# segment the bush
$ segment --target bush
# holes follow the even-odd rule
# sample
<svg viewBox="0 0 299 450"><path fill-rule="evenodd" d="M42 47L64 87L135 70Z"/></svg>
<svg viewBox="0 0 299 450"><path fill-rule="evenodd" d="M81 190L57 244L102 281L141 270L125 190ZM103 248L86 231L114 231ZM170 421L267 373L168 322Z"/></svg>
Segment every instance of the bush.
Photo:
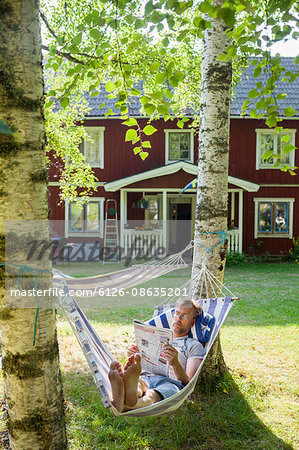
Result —
<svg viewBox="0 0 299 450"><path fill-rule="evenodd" d="M226 262L227 266L231 266L244 265L248 261L248 257L245 254L237 252L234 252L227 254Z"/></svg>
<svg viewBox="0 0 299 450"><path fill-rule="evenodd" d="M292 247L289 251L289 258L290 260L296 262L298 265L299 263L299 236L293 238L293 249Z"/></svg>

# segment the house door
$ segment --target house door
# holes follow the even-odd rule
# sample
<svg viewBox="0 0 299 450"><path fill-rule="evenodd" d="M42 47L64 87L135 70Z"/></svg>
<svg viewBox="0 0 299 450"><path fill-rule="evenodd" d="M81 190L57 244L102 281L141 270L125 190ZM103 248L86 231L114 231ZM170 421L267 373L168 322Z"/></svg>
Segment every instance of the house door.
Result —
<svg viewBox="0 0 299 450"><path fill-rule="evenodd" d="M174 253L179 251L186 247L191 240L192 216L192 206L191 199L187 199L183 202L178 199L173 198L169 200L169 249L170 253Z"/></svg>

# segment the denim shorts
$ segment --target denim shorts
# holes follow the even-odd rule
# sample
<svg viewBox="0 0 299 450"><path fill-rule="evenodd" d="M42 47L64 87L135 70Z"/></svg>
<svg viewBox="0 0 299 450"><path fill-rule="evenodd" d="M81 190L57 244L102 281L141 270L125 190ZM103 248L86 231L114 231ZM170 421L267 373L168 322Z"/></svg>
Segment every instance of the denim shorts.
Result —
<svg viewBox="0 0 299 450"><path fill-rule="evenodd" d="M172 378L156 374L151 374L145 373L141 375L142 379L148 387L149 389L153 389L157 391L163 398L163 399L168 398L174 395L180 391L184 387L181 381L173 379Z"/></svg>

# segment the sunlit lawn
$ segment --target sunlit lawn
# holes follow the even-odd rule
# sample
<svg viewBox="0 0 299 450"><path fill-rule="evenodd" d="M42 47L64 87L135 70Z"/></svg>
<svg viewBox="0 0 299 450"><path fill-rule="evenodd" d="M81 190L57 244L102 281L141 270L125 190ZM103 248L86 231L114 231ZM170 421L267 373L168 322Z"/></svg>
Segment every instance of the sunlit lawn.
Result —
<svg viewBox="0 0 299 450"><path fill-rule="evenodd" d="M68 324L59 312L58 318L59 343L66 404L69 447L75 449L129 449L133 448L154 449L259 449L298 448L298 407L295 399L298 394L297 378L298 356L297 350L298 316L296 306L299 296L299 266L295 264L257 264L226 269L225 284L242 299L235 304L221 332L221 339L224 356L230 370L229 375L218 385L213 393L202 392L199 388L180 410L170 415L154 418L116 418L102 406L86 362ZM105 307L102 300L97 305L92 303L92 309L87 309L87 315L116 358L124 360L126 347L133 339L132 318L149 319L155 299L147 305L145 299L135 300L128 308L122 302L119 308L112 301L111 308ZM183 284L190 272L182 269L155 280L146 285L165 287ZM85 267L85 274L92 275L103 270L108 271L118 270L116 265L97 266L90 264ZM82 275L80 267L73 264L59 268L74 276Z"/></svg>

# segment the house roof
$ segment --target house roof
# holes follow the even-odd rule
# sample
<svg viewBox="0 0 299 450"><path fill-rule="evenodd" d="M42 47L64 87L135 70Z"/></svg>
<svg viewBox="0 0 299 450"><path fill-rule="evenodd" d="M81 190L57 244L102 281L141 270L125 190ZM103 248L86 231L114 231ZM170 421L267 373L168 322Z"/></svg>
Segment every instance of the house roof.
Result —
<svg viewBox="0 0 299 450"><path fill-rule="evenodd" d="M254 78L254 70L256 66L250 64L249 66L242 75L240 83L236 87L232 98L231 107L231 116L241 116L241 108L245 99L247 99L249 91L256 88L256 82L262 82L264 86L266 83L266 76L263 72L258 78ZM280 81L278 82L274 91L275 95L282 93L287 94L285 98L277 101L279 115L284 118L284 109L287 107L293 107L296 111L296 117L299 117L299 77L297 76L296 80L291 83ZM290 57L284 57L281 64L287 72L290 71L294 73L299 73L299 65L294 63L294 58Z"/></svg>
<svg viewBox="0 0 299 450"><path fill-rule="evenodd" d="M184 161L178 161L173 163L172 163L153 169L126 177L110 182L106 182L104 185L105 190L110 192L114 192L126 187L131 184L141 181L158 177L166 175L174 174L180 170L184 171L195 176L197 176L198 166L188 162ZM228 176L228 183L232 184L249 192L257 192L260 186L258 184L250 182L249 181L230 176Z"/></svg>
<svg viewBox="0 0 299 450"><path fill-rule="evenodd" d="M250 66L242 73L241 80L236 87L232 97L231 108L231 116L241 116L241 110L244 100L248 98L248 92L256 87L256 83L260 81L264 84L266 81L266 76L262 73L257 79L253 76L255 66L248 65ZM114 113L114 117L120 117L120 111L115 108L116 99L109 99L103 83L100 90L100 95L90 97L89 94L86 94L91 110L87 116L88 117L107 117L105 116L111 109ZM284 109L288 106L294 108L297 112L295 117L299 117L299 77L297 77L295 81L291 83L280 81L277 86L274 92L275 94L282 93L286 93L287 95L285 99L278 101L279 114L282 118L284 115ZM141 116L140 110L142 106L138 97L134 97L130 99L129 112L131 116ZM298 65L294 64L294 58L286 57L282 59L282 65L285 67L286 71L298 72L299 68ZM186 115L193 116L193 111L190 109L185 112ZM137 88L142 89L141 81L137 86ZM98 106L104 103L105 105L100 110Z"/></svg>

